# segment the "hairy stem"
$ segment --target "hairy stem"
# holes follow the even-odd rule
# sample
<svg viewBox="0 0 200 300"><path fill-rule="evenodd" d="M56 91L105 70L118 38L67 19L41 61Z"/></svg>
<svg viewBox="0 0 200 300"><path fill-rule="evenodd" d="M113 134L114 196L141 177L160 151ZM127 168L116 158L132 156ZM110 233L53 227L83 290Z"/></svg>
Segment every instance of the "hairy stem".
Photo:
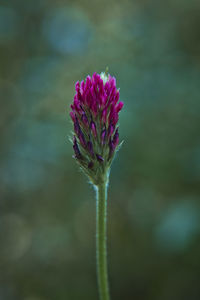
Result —
<svg viewBox="0 0 200 300"><path fill-rule="evenodd" d="M107 237L107 183L108 182L104 181L97 186L97 192L96 215L96 245L97 267L97 274L100 297L100 300L108 300L110 299L109 292L108 280L107 261L107 247L106 243Z"/></svg>

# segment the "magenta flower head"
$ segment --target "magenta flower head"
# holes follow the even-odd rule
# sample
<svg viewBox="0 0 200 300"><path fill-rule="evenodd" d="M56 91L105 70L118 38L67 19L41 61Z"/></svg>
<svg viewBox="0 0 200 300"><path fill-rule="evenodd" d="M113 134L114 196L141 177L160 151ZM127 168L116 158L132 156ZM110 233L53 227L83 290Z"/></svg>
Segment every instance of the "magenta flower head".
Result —
<svg viewBox="0 0 200 300"><path fill-rule="evenodd" d="M74 130L73 147L75 155L74 157L93 183L97 185L109 170L116 151L119 147L119 136L118 125L119 113L123 106L123 102L119 101L119 91L116 87L116 82L115 78L103 73L100 74L94 73L92 77L88 76L85 81L77 82L75 86L76 93L74 97L74 101L71 107L70 115L74 125Z"/></svg>

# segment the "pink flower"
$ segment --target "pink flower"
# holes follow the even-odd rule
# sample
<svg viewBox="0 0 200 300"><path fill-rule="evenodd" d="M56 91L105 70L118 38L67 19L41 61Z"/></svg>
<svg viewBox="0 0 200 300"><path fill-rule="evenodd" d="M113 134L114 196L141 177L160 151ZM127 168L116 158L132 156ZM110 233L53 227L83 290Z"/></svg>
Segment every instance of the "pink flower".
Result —
<svg viewBox="0 0 200 300"><path fill-rule="evenodd" d="M116 87L116 82L115 78L103 73L100 74L94 73L92 77L88 76L85 81L77 82L75 86L76 93L74 99L71 109L70 115L74 125L74 132L75 134L73 142L73 146L76 158L83 168L89 170L97 170L100 164L104 168L105 168L110 166L115 150L119 143L119 135L117 125L119 114L123 106L123 102L118 102L120 96L119 91Z"/></svg>

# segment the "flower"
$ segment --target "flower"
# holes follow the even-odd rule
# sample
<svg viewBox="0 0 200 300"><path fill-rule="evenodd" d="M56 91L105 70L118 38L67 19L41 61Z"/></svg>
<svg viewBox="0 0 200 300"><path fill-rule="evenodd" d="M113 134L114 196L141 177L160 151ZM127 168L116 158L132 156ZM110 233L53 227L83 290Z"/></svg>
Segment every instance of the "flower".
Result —
<svg viewBox="0 0 200 300"><path fill-rule="evenodd" d="M85 81L77 82L75 86L76 93L74 99L71 109L70 115L74 125L74 130L73 147L75 155L75 158L81 167L87 174L94 184L97 184L109 169L115 153L119 145L119 134L117 125L119 117L119 113L123 106L123 102L119 102L119 91L116 87L116 82L115 78L103 73L100 74L94 73L92 77L88 76Z"/></svg>

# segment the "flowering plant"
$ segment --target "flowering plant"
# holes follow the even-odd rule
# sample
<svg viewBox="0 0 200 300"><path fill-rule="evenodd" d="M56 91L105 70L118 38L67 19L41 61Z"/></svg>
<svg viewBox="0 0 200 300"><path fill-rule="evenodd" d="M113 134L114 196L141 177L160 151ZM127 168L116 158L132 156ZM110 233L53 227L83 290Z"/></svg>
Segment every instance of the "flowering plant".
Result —
<svg viewBox="0 0 200 300"><path fill-rule="evenodd" d="M107 199L107 189L111 163L119 146L119 134L117 125L119 117L119 113L123 106L123 102L119 102L119 91L116 87L116 79L104 73L99 74L94 73L92 77L87 76L86 81L77 82L75 86L76 92L71 109L70 115L74 125L73 147L75 155L74 156L81 168L88 177L95 187L97 192L97 214L96 231L97 267L98 282L101 300L109 300L109 292L107 274L106 241L106 221Z"/></svg>
<svg viewBox="0 0 200 300"><path fill-rule="evenodd" d="M98 185L109 169L119 142L119 136L117 124L118 120L118 115L123 106L123 102L118 103L119 97L119 91L116 87L116 81L114 77L108 76L104 73L98 74L94 73L92 77L87 76L86 81L77 82L75 86L76 90L73 103L71 106L71 110L70 115L74 124L74 131L73 146L75 154L75 158L83 170L94 184Z"/></svg>

